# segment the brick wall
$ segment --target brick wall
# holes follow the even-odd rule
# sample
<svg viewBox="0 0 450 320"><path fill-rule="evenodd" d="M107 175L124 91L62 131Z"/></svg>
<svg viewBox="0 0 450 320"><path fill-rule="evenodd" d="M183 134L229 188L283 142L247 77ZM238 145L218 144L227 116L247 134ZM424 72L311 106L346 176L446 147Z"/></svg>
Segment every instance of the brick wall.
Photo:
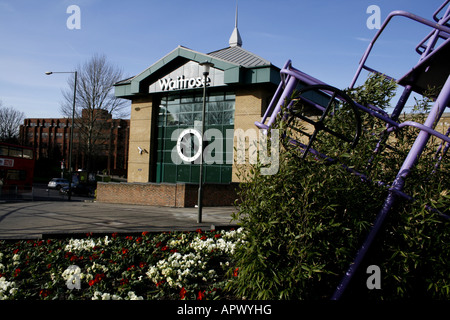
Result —
<svg viewBox="0 0 450 320"><path fill-rule="evenodd" d="M97 186L97 201L101 202L114 203L134 204L160 206L179 207L193 207L197 204L198 198L198 185L178 183L179 184L153 183L103 183L99 182ZM236 198L236 189L239 184L205 184L203 187L203 206L228 206L233 205Z"/></svg>

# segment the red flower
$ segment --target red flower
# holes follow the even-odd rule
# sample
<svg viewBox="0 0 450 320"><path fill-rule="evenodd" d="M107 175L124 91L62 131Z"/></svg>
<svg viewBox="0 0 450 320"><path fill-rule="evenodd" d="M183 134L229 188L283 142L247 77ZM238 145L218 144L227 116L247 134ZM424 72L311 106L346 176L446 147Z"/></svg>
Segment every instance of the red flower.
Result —
<svg viewBox="0 0 450 320"><path fill-rule="evenodd" d="M164 283L164 280L162 280L156 283L156 287L160 287L158 286Z"/></svg>
<svg viewBox="0 0 450 320"><path fill-rule="evenodd" d="M144 231L143 233L142 231L142 236L145 236L149 234L149 232L148 231Z"/></svg>
<svg viewBox="0 0 450 320"><path fill-rule="evenodd" d="M206 291L199 291L198 293L197 300L203 300L201 299L205 298L205 294L204 292Z"/></svg>
<svg viewBox="0 0 450 320"><path fill-rule="evenodd" d="M140 262L139 265L140 268L144 268L147 264L144 262Z"/></svg>
<svg viewBox="0 0 450 320"><path fill-rule="evenodd" d="M44 298L48 296L50 294L50 290L46 289L42 289L41 291L40 289L39 295Z"/></svg>
<svg viewBox="0 0 450 320"><path fill-rule="evenodd" d="M17 254L19 251L19 249L15 249L13 252L13 254Z"/></svg>
<svg viewBox="0 0 450 320"><path fill-rule="evenodd" d="M88 258L91 260L91 261L100 257L98 255L94 253L95 254L91 254L93 255Z"/></svg>
<svg viewBox="0 0 450 320"><path fill-rule="evenodd" d="M202 229L198 228L197 230L196 228L196 232L200 234L202 233Z"/></svg>
<svg viewBox="0 0 450 320"><path fill-rule="evenodd" d="M39 246L42 245L42 240L40 240L40 241L36 243L37 242L34 242L33 247Z"/></svg>
<svg viewBox="0 0 450 320"><path fill-rule="evenodd" d="M124 254L124 255L128 253L128 249L124 248L122 250L122 254Z"/></svg>
<svg viewBox="0 0 450 320"><path fill-rule="evenodd" d="M221 234L217 234L213 236L216 238L216 239L221 237Z"/></svg>
<svg viewBox="0 0 450 320"><path fill-rule="evenodd" d="M239 276L238 275L238 270L239 268L238 267L234 270L233 275L235 277Z"/></svg>
<svg viewBox="0 0 450 320"><path fill-rule="evenodd" d="M95 279L90 280L89 282L89 286L93 286L95 284L99 282L107 276L103 273L101 274L96 274L94 278Z"/></svg>
<svg viewBox="0 0 450 320"><path fill-rule="evenodd" d="M206 240L207 238L205 235L201 237L201 240Z"/></svg>
<svg viewBox="0 0 450 320"><path fill-rule="evenodd" d="M14 277L16 277L20 274L21 270L22 269L18 268L16 269L15 270Z"/></svg>
<svg viewBox="0 0 450 320"><path fill-rule="evenodd" d="M180 299L183 300L184 300L186 295L187 291L183 286L182 289L180 291Z"/></svg>
<svg viewBox="0 0 450 320"><path fill-rule="evenodd" d="M120 282L120 285L123 286L129 283L129 280L125 278L126 279L122 278Z"/></svg>
<svg viewBox="0 0 450 320"><path fill-rule="evenodd" d="M169 248L167 246L163 246L161 249L163 251L165 251Z"/></svg>

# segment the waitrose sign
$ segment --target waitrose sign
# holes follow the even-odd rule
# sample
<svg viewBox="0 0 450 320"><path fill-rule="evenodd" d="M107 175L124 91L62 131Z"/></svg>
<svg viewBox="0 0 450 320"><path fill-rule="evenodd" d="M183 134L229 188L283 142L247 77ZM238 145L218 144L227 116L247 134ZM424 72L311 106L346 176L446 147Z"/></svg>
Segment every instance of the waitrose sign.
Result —
<svg viewBox="0 0 450 320"><path fill-rule="evenodd" d="M196 62L190 61L154 82L149 87L149 93L160 92L164 92L178 90L183 90L199 88L203 87L205 84L205 79L203 75L203 67ZM210 73L206 80L206 86L224 86L224 71L215 68L211 68Z"/></svg>
<svg viewBox="0 0 450 320"><path fill-rule="evenodd" d="M203 87L205 82L205 77L187 78L183 75L176 78L178 79L173 79L169 77L167 78L159 79L159 86L162 91L177 90L190 89L196 88ZM207 77L206 84L207 86L211 83L211 78Z"/></svg>

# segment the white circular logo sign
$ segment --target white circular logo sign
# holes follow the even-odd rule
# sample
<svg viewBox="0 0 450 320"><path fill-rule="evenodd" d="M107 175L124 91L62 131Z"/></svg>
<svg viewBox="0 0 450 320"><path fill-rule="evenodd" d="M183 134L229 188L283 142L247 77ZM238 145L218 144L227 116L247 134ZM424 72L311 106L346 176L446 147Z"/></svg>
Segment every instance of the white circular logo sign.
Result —
<svg viewBox="0 0 450 320"><path fill-rule="evenodd" d="M182 131L179 136L177 140L177 151L181 159L186 162L192 162L199 158L202 152L202 146L203 140L201 135L200 132L192 128L190 128ZM187 139L183 140L186 135L191 135L191 134L195 135L197 138L199 142L199 146L196 153L192 156L187 156L183 153L183 149L187 149L182 147L183 141L185 144Z"/></svg>

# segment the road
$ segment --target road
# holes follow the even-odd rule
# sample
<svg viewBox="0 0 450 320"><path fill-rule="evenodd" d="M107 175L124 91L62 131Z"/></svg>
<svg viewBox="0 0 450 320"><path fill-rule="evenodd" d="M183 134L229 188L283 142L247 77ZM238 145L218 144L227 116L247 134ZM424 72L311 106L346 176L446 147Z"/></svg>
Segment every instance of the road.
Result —
<svg viewBox="0 0 450 320"><path fill-rule="evenodd" d="M20 192L17 194L0 194L0 200L6 200L13 201L17 200L40 201L44 200L55 201L67 201L68 199L67 195L60 194L58 190L53 189L49 189L46 184L34 184L32 191L28 192ZM93 197L80 196L76 195L72 195L72 201L78 201L93 200Z"/></svg>

